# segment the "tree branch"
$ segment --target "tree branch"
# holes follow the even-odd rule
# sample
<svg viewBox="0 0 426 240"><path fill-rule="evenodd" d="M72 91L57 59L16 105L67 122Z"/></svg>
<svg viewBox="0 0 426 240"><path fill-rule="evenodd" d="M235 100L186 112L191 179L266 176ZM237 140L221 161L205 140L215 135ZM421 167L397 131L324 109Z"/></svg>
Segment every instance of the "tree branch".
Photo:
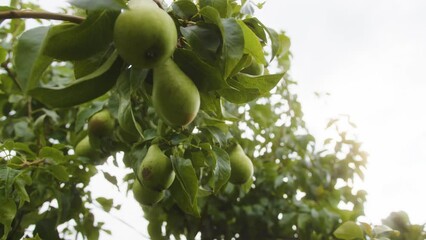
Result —
<svg viewBox="0 0 426 240"><path fill-rule="evenodd" d="M0 12L0 20L5 19L27 18L43 19L52 20L58 20L71 22L79 24L84 21L85 18L77 16L63 14L48 12L42 11L38 11L16 10L12 10L10 11L6 11Z"/></svg>

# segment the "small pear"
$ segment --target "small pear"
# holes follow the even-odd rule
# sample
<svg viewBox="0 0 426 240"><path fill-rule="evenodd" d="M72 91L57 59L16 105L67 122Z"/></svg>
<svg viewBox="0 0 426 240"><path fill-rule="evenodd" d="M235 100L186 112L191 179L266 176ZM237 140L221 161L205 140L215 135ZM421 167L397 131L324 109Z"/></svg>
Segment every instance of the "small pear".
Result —
<svg viewBox="0 0 426 240"><path fill-rule="evenodd" d="M99 137L103 137L111 135L114 129L115 122L113 118L108 110L105 109L98 112L91 116L88 122L88 132L90 136Z"/></svg>
<svg viewBox="0 0 426 240"><path fill-rule="evenodd" d="M138 172L138 176L143 185L151 189L160 191L169 188L173 182L175 177L171 161L161 150L158 145L155 144L150 146L144 159L139 167Z"/></svg>
<svg viewBox="0 0 426 240"><path fill-rule="evenodd" d="M162 200L164 196L164 191L157 191L150 189L143 185L136 179L134 183L133 184L132 190L134 195L134 197L140 204L145 205L152 205Z"/></svg>
<svg viewBox="0 0 426 240"><path fill-rule="evenodd" d="M238 143L231 151L229 155L230 159L231 169L231 175L229 181L234 184L243 184L247 182L252 176L254 171L252 161L247 156L240 145Z"/></svg>
<svg viewBox="0 0 426 240"><path fill-rule="evenodd" d="M152 99L154 107L157 113L163 120L167 124L174 127L184 127L193 121L197 114L200 106L200 95L196 86L193 82L176 64L172 59L168 59L166 62L153 69L153 92Z"/></svg>
<svg viewBox="0 0 426 240"><path fill-rule="evenodd" d="M80 156L87 157L93 159L94 161L98 159L99 157L99 153L91 146L89 136L85 136L75 147L74 152L75 150L75 155Z"/></svg>
<svg viewBox="0 0 426 240"><path fill-rule="evenodd" d="M128 5L129 9L124 10L117 18L114 27L113 38L116 49L120 56L127 62L137 68L151 68L163 62L172 55L176 47L177 41L177 30L174 22L167 12L160 8L151 0L131 0Z"/></svg>

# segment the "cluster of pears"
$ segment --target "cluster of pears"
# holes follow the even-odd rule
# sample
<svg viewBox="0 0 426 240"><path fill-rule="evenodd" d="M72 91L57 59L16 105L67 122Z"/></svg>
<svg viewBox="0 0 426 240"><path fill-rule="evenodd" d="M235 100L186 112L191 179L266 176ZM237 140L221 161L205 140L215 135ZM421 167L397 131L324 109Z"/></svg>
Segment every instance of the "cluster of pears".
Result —
<svg viewBox="0 0 426 240"><path fill-rule="evenodd" d="M254 171L253 164L249 157L247 156L242 148L239 144L235 144L237 145L233 146L229 153L230 162L231 168L231 174L229 179L229 183L230 182L234 184L243 184L249 181L249 180L252 176Z"/></svg>
<svg viewBox="0 0 426 240"><path fill-rule="evenodd" d="M149 147L146 155L137 170L137 176L135 180L132 188L135 199L142 205L152 205L160 201L164 196L164 190L168 189L174 181L175 177L175 173L172 166L171 160L165 155L157 144L154 144Z"/></svg>
<svg viewBox="0 0 426 240"><path fill-rule="evenodd" d="M89 158L92 162L96 162L101 159L101 155L97 148L93 146L93 143L99 142L103 138L111 136L114 129L115 124L115 120L107 109L103 109L90 117L88 121L88 134L81 140L77 144L74 149L77 156L81 156Z"/></svg>
<svg viewBox="0 0 426 240"><path fill-rule="evenodd" d="M173 127L184 127L193 121L198 112L200 105L200 96L197 88L193 82L176 64L171 58L177 44L177 32L175 24L173 20L165 11L161 9L151 0L131 0L128 4L128 10L125 10L117 17L114 28L114 43L118 53L124 60L135 68L153 69L153 89L152 102L157 113L164 122Z"/></svg>

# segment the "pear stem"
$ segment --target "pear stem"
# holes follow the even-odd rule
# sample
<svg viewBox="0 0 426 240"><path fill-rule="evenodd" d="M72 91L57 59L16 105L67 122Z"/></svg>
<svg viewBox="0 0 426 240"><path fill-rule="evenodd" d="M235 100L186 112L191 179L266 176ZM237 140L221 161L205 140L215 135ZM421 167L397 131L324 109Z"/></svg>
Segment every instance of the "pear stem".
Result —
<svg viewBox="0 0 426 240"><path fill-rule="evenodd" d="M58 20L71 22L79 24L83 22L85 18L77 16L64 14L55 13L44 11L38 11L18 10L9 10L11 11L6 11L0 12L0 20L9 19L35 18L36 19Z"/></svg>

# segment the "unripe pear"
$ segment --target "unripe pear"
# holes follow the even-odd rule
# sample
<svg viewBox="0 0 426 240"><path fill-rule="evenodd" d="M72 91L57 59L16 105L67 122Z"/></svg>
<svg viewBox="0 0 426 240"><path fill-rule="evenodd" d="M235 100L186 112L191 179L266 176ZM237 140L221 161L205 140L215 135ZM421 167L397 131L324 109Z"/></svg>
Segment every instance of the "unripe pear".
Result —
<svg viewBox="0 0 426 240"><path fill-rule="evenodd" d="M88 132L90 136L99 137L103 137L111 135L114 128L115 123L113 118L108 110L104 109L96 113L89 119L88 124Z"/></svg>
<svg viewBox="0 0 426 240"><path fill-rule="evenodd" d="M134 183L133 184L132 190L134 195L134 197L140 204L145 205L152 205L161 201L164 196L164 191L157 191L150 189L143 185L136 179Z"/></svg>
<svg viewBox="0 0 426 240"><path fill-rule="evenodd" d="M160 191L169 188L174 181L175 175L171 161L161 150L158 145L155 144L150 146L144 159L139 167L138 172L138 176L143 185L151 189Z"/></svg>
<svg viewBox="0 0 426 240"><path fill-rule="evenodd" d="M166 62L153 69L153 90L152 99L154 107L157 113L163 120L167 124L171 126L178 127L186 126L193 121L197 114L200 106L200 95L196 86L193 82L176 64L172 59L168 59Z"/></svg>
<svg viewBox="0 0 426 240"><path fill-rule="evenodd" d="M89 136L85 136L75 147L74 152L75 150L75 155L80 156L91 158L96 161L99 157L99 153L92 147L90 143Z"/></svg>
<svg viewBox="0 0 426 240"><path fill-rule="evenodd" d="M231 151L229 155L230 159L231 169L231 175L229 181L234 184L243 184L247 182L252 176L254 171L252 162L247 156L240 145L238 143Z"/></svg>
<svg viewBox="0 0 426 240"><path fill-rule="evenodd" d="M176 47L177 41L177 32L175 24L172 18L163 10L158 7L153 1L143 0L135 0L128 2L129 9L124 11L117 17L114 28L113 37L115 46L120 56L127 62L137 68L151 68L163 62L172 55Z"/></svg>

